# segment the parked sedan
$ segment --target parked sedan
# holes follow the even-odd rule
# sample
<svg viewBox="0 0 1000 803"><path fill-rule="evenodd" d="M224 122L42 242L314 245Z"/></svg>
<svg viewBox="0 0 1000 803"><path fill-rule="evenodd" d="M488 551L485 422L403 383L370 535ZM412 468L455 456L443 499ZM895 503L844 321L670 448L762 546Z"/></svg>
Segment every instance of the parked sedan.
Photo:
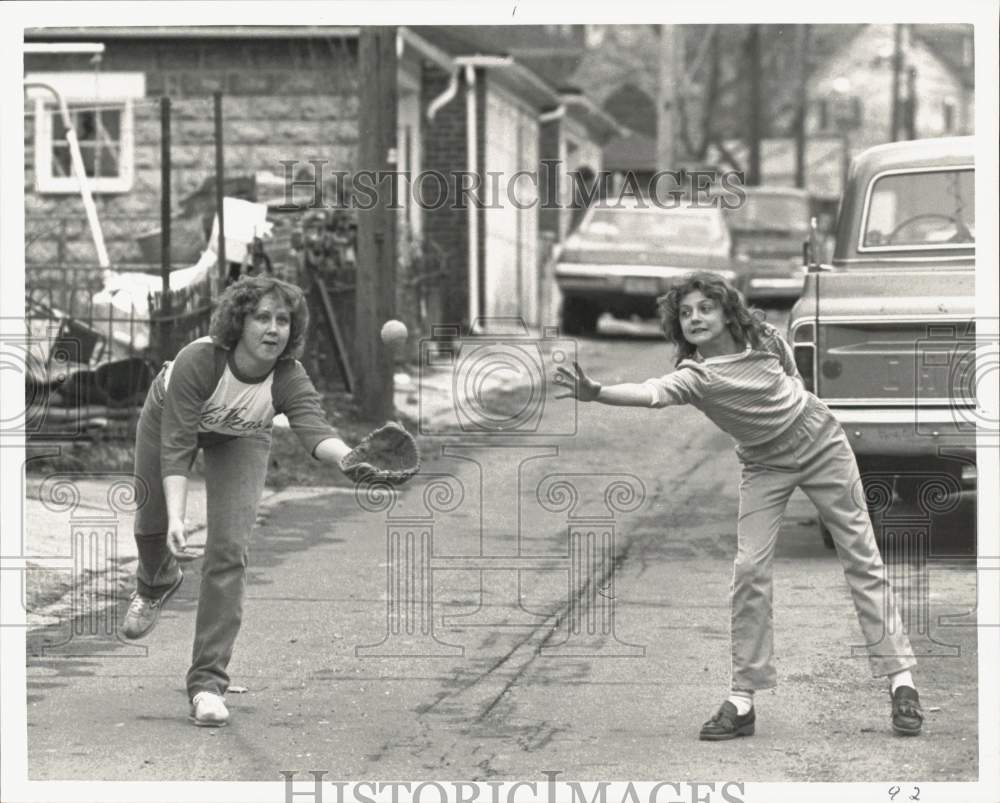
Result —
<svg viewBox="0 0 1000 803"><path fill-rule="evenodd" d="M655 317L655 300L679 277L693 270L710 270L720 273L743 290L742 276L734 269L733 244L722 212L716 208L690 208L663 209L650 205L618 205L611 207L594 207L588 211L576 232L568 239L555 269L555 278L562 295L561 322L563 332L572 335L593 333L601 313L608 312L617 317Z"/></svg>
<svg viewBox="0 0 1000 803"><path fill-rule="evenodd" d="M748 264L746 294L750 300L769 299L796 299L800 295L804 281L803 258L803 243L809 236L810 202L808 194L804 190L788 187L745 187L746 198L739 208L727 211L727 217L732 233L737 257Z"/></svg>

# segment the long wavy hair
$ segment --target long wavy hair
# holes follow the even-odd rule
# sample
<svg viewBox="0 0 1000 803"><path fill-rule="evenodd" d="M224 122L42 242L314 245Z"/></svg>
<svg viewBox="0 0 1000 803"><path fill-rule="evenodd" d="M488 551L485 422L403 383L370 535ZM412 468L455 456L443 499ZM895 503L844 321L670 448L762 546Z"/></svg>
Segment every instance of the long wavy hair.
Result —
<svg viewBox="0 0 1000 803"><path fill-rule="evenodd" d="M288 343L278 359L295 358L301 355L309 325L308 306L303 292L296 286L274 277L259 276L255 277L243 277L226 289L219 297L210 322L209 334L216 343L230 349L234 348L241 338L246 315L253 313L261 299L270 294L278 298L289 308L291 322Z"/></svg>
<svg viewBox="0 0 1000 803"><path fill-rule="evenodd" d="M697 271L685 275L664 294L656 300L662 329L666 338L676 346L676 364L695 355L696 347L684 338L680 320L680 302L687 294L697 290L721 305L730 333L736 342L744 347L749 343L753 348L759 348L769 335L764 320L764 313L760 310L748 307L740 292L717 274L705 271Z"/></svg>

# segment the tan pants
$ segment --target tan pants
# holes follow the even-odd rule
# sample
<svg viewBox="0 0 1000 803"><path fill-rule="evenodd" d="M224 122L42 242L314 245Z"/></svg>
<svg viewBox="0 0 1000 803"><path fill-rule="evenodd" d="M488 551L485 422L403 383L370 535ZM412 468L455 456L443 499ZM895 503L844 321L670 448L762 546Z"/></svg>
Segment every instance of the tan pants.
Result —
<svg viewBox="0 0 1000 803"><path fill-rule="evenodd" d="M805 409L791 429L764 446L737 448L742 465L738 527L738 547L732 585L732 688L737 689L764 689L776 686L776 674L773 662L772 564L778 532L790 496L797 486L812 500L834 541L867 645L873 676L884 676L912 667L916 662L903 628L874 536L854 455L841 426L823 402L810 395Z"/></svg>

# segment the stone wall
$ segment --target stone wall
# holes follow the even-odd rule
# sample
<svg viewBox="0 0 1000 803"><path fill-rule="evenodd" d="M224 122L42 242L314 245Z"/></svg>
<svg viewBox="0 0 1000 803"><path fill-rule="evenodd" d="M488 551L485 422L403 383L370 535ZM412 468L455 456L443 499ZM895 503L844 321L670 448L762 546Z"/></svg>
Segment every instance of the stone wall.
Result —
<svg viewBox="0 0 1000 803"><path fill-rule="evenodd" d="M147 98L134 102L134 184L129 192L97 194L95 201L113 267L150 266L149 242L142 248L142 237L160 229L161 167L160 96L171 97L171 191L173 212L180 215L184 199L215 179L215 143L212 92L223 91L224 168L227 179L261 173L284 176L282 161L297 160L310 172L309 160L325 160L324 171L354 171L357 160L358 126L358 73L355 40L201 40L109 39L99 69L111 72L141 71L145 74ZM30 270L45 265L96 264L96 253L79 195L39 194L34 185L34 115L27 113L25 134L26 258ZM83 56L27 56L26 71L94 71ZM171 238L182 247L197 232L174 226Z"/></svg>

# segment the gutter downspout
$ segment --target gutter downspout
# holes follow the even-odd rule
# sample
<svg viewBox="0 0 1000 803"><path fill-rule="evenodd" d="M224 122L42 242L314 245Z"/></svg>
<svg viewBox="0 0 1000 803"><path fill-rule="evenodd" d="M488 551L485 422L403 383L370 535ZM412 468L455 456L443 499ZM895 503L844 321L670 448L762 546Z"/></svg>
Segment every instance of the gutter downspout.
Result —
<svg viewBox="0 0 1000 803"><path fill-rule="evenodd" d="M566 105L563 102L554 109L548 112L543 113L537 117L540 123L546 123L564 117L566 112Z"/></svg>
<svg viewBox="0 0 1000 803"><path fill-rule="evenodd" d="M39 88L49 91L56 99L59 105L62 121L66 130L66 136L70 151L73 170L79 183L83 203L97 254L98 262L101 268L108 271L110 264L88 177L86 176L78 141L66 103L61 94L52 86L39 82L26 82L23 88ZM106 275L101 278L106 281Z"/></svg>
<svg viewBox="0 0 1000 803"><path fill-rule="evenodd" d="M480 317L479 300L480 292L478 248L479 231L478 220L478 204L470 203L468 209L468 266L469 286L468 309L470 332L474 333ZM471 64L465 64L466 91L467 171L472 175L478 175L476 80L475 67Z"/></svg>
<svg viewBox="0 0 1000 803"><path fill-rule="evenodd" d="M439 110L453 99L457 93L458 87L458 70L456 69L451 74L448 85L443 92L429 103L426 113L428 122L434 121L433 120Z"/></svg>

